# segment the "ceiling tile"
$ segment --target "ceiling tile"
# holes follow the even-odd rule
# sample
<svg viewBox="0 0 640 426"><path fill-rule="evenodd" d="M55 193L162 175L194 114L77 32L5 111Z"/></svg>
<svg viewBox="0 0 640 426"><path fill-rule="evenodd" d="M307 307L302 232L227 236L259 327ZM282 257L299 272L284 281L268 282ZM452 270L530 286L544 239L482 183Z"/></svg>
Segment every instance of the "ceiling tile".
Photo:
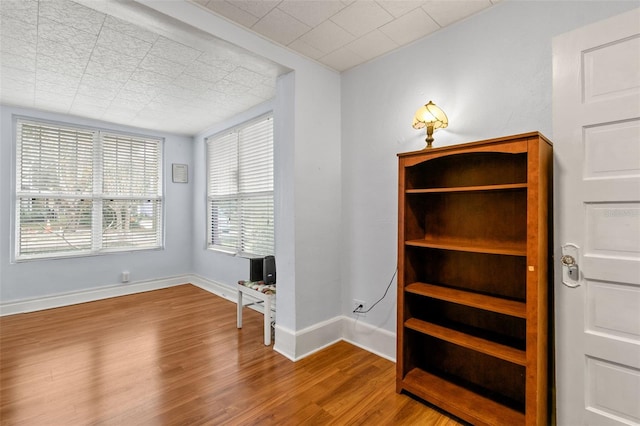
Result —
<svg viewBox="0 0 640 426"><path fill-rule="evenodd" d="M154 43L158 39L159 35L133 24L111 16L107 16L104 23L104 27L115 31L150 43Z"/></svg>
<svg viewBox="0 0 640 426"><path fill-rule="evenodd" d="M155 95L132 92L125 90L121 90L119 94L112 101L109 108L124 108L138 111L140 109L150 102Z"/></svg>
<svg viewBox="0 0 640 426"><path fill-rule="evenodd" d="M206 81L202 79L183 73L175 79L172 83L175 86L183 88L188 91L194 91L198 93L209 90L213 88L215 82L219 80L211 81Z"/></svg>
<svg viewBox="0 0 640 426"><path fill-rule="evenodd" d="M94 107L98 107L104 110L111 104L110 100L98 98L91 96L84 95L80 94L76 94L73 104L72 108L80 106Z"/></svg>
<svg viewBox="0 0 640 426"><path fill-rule="evenodd" d="M333 22L329 20L322 23L305 34L298 39L325 54L327 54L348 43L354 40L355 37Z"/></svg>
<svg viewBox="0 0 640 426"><path fill-rule="evenodd" d="M80 87L86 86L90 86L99 90L118 91L124 86L124 82L115 81L99 76L95 76L87 74L84 74L81 80Z"/></svg>
<svg viewBox="0 0 640 426"><path fill-rule="evenodd" d="M57 112L68 112L72 105L73 101L75 95L66 93L56 93L39 90L35 96L34 107L50 110Z"/></svg>
<svg viewBox="0 0 640 426"><path fill-rule="evenodd" d="M309 26L313 27L318 25L346 7L346 5L337 0L308 0L304 1L296 0L284 0L279 4L277 8L290 15Z"/></svg>
<svg viewBox="0 0 640 426"><path fill-rule="evenodd" d="M364 61L364 59L346 47L343 47L321 58L320 61L325 64L339 71L345 70L350 68Z"/></svg>
<svg viewBox="0 0 640 426"><path fill-rule="evenodd" d="M216 52L205 52L200 56L198 57L196 62L201 62L210 65L223 70L229 72L236 68L236 63L238 60L238 56L227 51L218 51Z"/></svg>
<svg viewBox="0 0 640 426"><path fill-rule="evenodd" d="M271 79L253 71L247 69L243 67L238 67L224 79L246 86L251 87L258 84L269 84Z"/></svg>
<svg viewBox="0 0 640 426"><path fill-rule="evenodd" d="M284 45L287 45L312 28L277 8L275 8L253 26L252 29L272 40Z"/></svg>
<svg viewBox="0 0 640 426"><path fill-rule="evenodd" d="M350 50L357 53L364 60L369 60L388 52L400 46L379 30L375 30L355 40L347 45L346 47Z"/></svg>
<svg viewBox="0 0 640 426"><path fill-rule="evenodd" d="M84 96L96 99L111 101L117 96L117 91L113 91L97 89L90 86L84 86L80 85L78 89L76 94L79 96Z"/></svg>
<svg viewBox="0 0 640 426"><path fill-rule="evenodd" d="M136 81L145 84L153 86L159 86L171 83L174 79L174 77L169 76L151 71L138 68L132 73L130 77L130 81ZM156 87L156 92L158 89Z"/></svg>
<svg viewBox="0 0 640 426"><path fill-rule="evenodd" d="M30 71L26 71L21 69L14 68L6 65L4 61L3 62L0 56L0 78L4 86L5 79L27 82L34 84L35 82L35 70Z"/></svg>
<svg viewBox="0 0 640 426"><path fill-rule="evenodd" d="M189 76L193 79L201 80L207 82L215 82L225 77L229 74L229 71L219 68L215 66L209 65L199 61L195 61L190 65L184 68L183 74Z"/></svg>
<svg viewBox="0 0 640 426"><path fill-rule="evenodd" d="M140 62L139 67L140 70L150 71L155 73L174 78L181 74L186 67L184 64L174 62L157 56L152 54L149 54Z"/></svg>
<svg viewBox="0 0 640 426"><path fill-rule="evenodd" d="M34 83L29 81L9 79L2 75L1 85L1 89L4 95L28 98L32 100L35 93L35 87Z"/></svg>
<svg viewBox="0 0 640 426"><path fill-rule="evenodd" d="M118 96L126 99L130 99L138 97L141 95L152 98L159 90L158 86L152 84L134 80L128 80L123 87L121 91ZM131 94L131 96L127 96L127 94Z"/></svg>
<svg viewBox="0 0 640 426"><path fill-rule="evenodd" d="M97 45L92 52L90 60L91 62L95 62L107 66L115 65L121 69L134 70L140 62L140 59L122 54L120 51L106 48L106 47Z"/></svg>
<svg viewBox="0 0 640 426"><path fill-rule="evenodd" d="M54 57L37 54L36 63L38 69L50 70L58 73L75 77L82 77L86 68L86 62L84 61L68 59L66 60L60 57Z"/></svg>
<svg viewBox="0 0 640 426"><path fill-rule="evenodd" d="M380 30L394 41L400 45L406 44L432 33L440 28L436 22L421 9L417 9L414 13L407 14L391 22L380 28Z"/></svg>
<svg viewBox="0 0 640 426"><path fill-rule="evenodd" d="M25 23L19 20L7 17L3 15L0 19L0 35L3 40L7 37L15 39L19 39L31 43L36 43L38 34L37 31L37 26Z"/></svg>
<svg viewBox="0 0 640 426"><path fill-rule="evenodd" d="M36 87L43 84L51 84L60 87L64 87L68 91L75 91L80 83L80 77L74 77L67 75L57 73L57 72L39 69L36 75Z"/></svg>
<svg viewBox="0 0 640 426"><path fill-rule="evenodd" d="M267 100L273 98L275 95L275 87L271 85L267 86L268 85L258 84L259 85L252 86L250 92L253 95L263 100Z"/></svg>
<svg viewBox="0 0 640 426"><path fill-rule="evenodd" d="M175 113L176 109L181 108L189 102L189 99L180 97L180 98L169 95L168 94L160 93L154 97L154 99L142 110L151 110L161 112L171 113Z"/></svg>
<svg viewBox="0 0 640 426"><path fill-rule="evenodd" d="M90 58L92 54L92 50L84 45L74 45L63 42L49 40L47 39L39 38L37 48L37 53L43 55L58 58L67 58L70 60L87 62Z"/></svg>
<svg viewBox="0 0 640 426"><path fill-rule="evenodd" d="M424 4L426 0L378 0L377 3L381 5L384 9L396 18L404 15L414 10Z"/></svg>
<svg viewBox="0 0 640 426"><path fill-rule="evenodd" d="M148 51L150 50L152 43L137 38L107 27L103 27L100 33L97 40L96 46L105 48L117 51L122 54L140 59L144 58Z"/></svg>
<svg viewBox="0 0 640 426"><path fill-rule="evenodd" d="M69 110L69 113L76 115L82 116L95 119L102 119L102 116L105 112L106 108L96 105L79 103L74 102Z"/></svg>
<svg viewBox="0 0 640 426"><path fill-rule="evenodd" d="M95 34L99 33L105 18L104 14L79 4L69 0L57 0L53 1L39 1L39 16L50 19L68 26Z"/></svg>
<svg viewBox="0 0 640 426"><path fill-rule="evenodd" d="M318 59L326 54L322 51L312 46L308 43L300 39L298 39L290 43L288 47L294 50L303 55L313 59Z"/></svg>
<svg viewBox="0 0 640 426"><path fill-rule="evenodd" d="M357 37L361 36L391 21L394 18L390 14L374 1L366 0L358 0L329 19Z"/></svg>
<svg viewBox="0 0 640 426"><path fill-rule="evenodd" d="M62 43L80 49L87 51L91 51L95 45L98 36L96 34L70 27L55 21L42 17L39 19L38 30L38 37L50 41Z"/></svg>
<svg viewBox="0 0 640 426"><path fill-rule="evenodd" d="M198 96L199 91L190 89L180 86L173 84L162 86L158 91L158 95L163 95L170 96L173 98L178 98L188 100L190 100L197 96ZM210 86L205 88L204 90L207 90L214 85L212 83Z"/></svg>
<svg viewBox="0 0 640 426"><path fill-rule="evenodd" d="M280 0L228 0L228 2L258 18L261 18L267 15L271 10L277 6Z"/></svg>
<svg viewBox="0 0 640 426"><path fill-rule="evenodd" d="M106 64L97 62L91 59L88 64L85 73L96 76L102 76L105 78L116 81L127 81L132 75L133 71L130 67L126 68L122 67L116 63L112 63Z"/></svg>
<svg viewBox="0 0 640 426"><path fill-rule="evenodd" d="M275 78L287 69L261 57L159 14L145 12L143 7L130 0L0 0L0 102L77 114L81 116L108 119L131 125L144 123L148 127L166 131L175 129L192 134L236 112L249 108L275 96ZM281 0L238 1L239 8L228 2L217 1L257 20L253 14L265 17ZM279 17L275 22L296 38L306 26L292 18L279 10L264 21ZM143 108L148 115L136 118ZM191 106L195 99L200 103L197 108ZM200 0L199 4L210 4L209 0Z"/></svg>
<svg viewBox="0 0 640 426"><path fill-rule="evenodd" d="M36 68L36 60L34 56L30 56L16 55L17 54L2 51L0 54L0 62L3 66L8 66L12 68L21 70L26 71L35 72Z"/></svg>
<svg viewBox="0 0 640 426"><path fill-rule="evenodd" d="M189 64L201 55L202 51L190 47L178 42L169 39L165 37L161 36L154 44L149 53L171 61L187 65Z"/></svg>
<svg viewBox="0 0 640 426"><path fill-rule="evenodd" d="M123 84L98 77L86 76L82 78L77 90L77 94L92 97L109 100L113 100L118 94Z"/></svg>
<svg viewBox="0 0 640 426"><path fill-rule="evenodd" d="M429 0L421 7L441 26L445 26L478 12L481 10L491 6L493 4L488 0L458 0L454 2L441 0Z"/></svg>
<svg viewBox="0 0 640 426"><path fill-rule="evenodd" d="M138 110L133 110L125 108L116 108L110 107L105 110L102 116L102 119L110 122L127 124L131 122L132 118L136 116Z"/></svg>
<svg viewBox="0 0 640 426"><path fill-rule="evenodd" d="M38 18L38 0L2 0L0 3L0 14L5 17L21 21L24 23L36 26Z"/></svg>
<svg viewBox="0 0 640 426"><path fill-rule="evenodd" d="M0 52L9 53L20 56L31 58L35 58L36 52L36 44L21 39L17 39L8 37L3 37L2 42L0 45Z"/></svg>
<svg viewBox="0 0 640 426"><path fill-rule="evenodd" d="M209 9L233 21L250 28L252 26L259 20L259 18L229 2L218 0L212 0L205 6Z"/></svg>
<svg viewBox="0 0 640 426"><path fill-rule="evenodd" d="M47 81L42 79L38 79L35 86L38 92L39 93L43 92L52 93L68 96L75 96L76 91L76 87L68 83L57 81Z"/></svg>
<svg viewBox="0 0 640 426"><path fill-rule="evenodd" d="M233 96L247 93L250 89L249 87L224 79L214 84L214 90L219 92Z"/></svg>

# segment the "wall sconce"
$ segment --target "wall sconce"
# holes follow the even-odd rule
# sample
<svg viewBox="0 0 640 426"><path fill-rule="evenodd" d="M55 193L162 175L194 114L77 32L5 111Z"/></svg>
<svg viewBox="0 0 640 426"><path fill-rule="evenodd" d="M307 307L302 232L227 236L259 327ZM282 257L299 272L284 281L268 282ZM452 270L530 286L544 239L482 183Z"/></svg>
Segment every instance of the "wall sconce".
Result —
<svg viewBox="0 0 640 426"><path fill-rule="evenodd" d="M428 143L425 149L431 148L434 140L433 135L434 129L445 128L448 126L448 119L445 113L430 100L427 104L419 108L416 112L413 121L413 128L418 129L426 128L427 138L424 140Z"/></svg>

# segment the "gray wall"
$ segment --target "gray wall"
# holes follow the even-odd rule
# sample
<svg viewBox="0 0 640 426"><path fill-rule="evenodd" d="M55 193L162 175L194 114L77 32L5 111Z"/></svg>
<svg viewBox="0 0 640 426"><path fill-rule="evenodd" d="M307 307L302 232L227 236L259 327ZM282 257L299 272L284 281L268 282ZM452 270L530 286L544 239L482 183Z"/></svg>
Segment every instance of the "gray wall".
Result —
<svg viewBox="0 0 640 426"><path fill-rule="evenodd" d="M122 271L129 270L131 282L176 276L192 272L191 251L191 240L192 184L175 184L171 182L171 163L191 164L192 155L192 138L131 128L85 119L33 110L0 106L0 299L2 303L81 291L119 284ZM14 114L42 119L156 136L164 138L165 250L140 251L50 260L35 260L16 263L11 263L11 255L13 251L11 218L14 207L15 161L15 144L13 118ZM194 173L191 167L189 173Z"/></svg>
<svg viewBox="0 0 640 426"><path fill-rule="evenodd" d="M370 305L382 295L397 264L397 153L423 149L425 133L411 128L413 115L418 107L432 99L449 117L449 127L435 132L434 146L443 146L538 130L552 139L552 38L556 35L639 6L638 1L526 1L506 0L484 12L446 28L393 53L342 74L342 113L343 271L343 312L349 313L352 299L364 300ZM390 330L395 331L395 289L393 285L386 298L361 321Z"/></svg>

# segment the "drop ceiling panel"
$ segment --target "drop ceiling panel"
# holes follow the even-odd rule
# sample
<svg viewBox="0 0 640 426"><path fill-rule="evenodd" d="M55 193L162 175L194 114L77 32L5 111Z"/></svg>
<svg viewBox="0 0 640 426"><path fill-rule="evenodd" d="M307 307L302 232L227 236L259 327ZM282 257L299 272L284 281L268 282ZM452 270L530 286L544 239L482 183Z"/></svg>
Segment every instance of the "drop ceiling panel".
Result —
<svg viewBox="0 0 640 426"><path fill-rule="evenodd" d="M188 0L200 5L207 10L222 16L271 40L338 71L343 71L379 56L480 11L500 0L294 0L270 1L266 2L238 0ZM381 42L380 46L372 46L371 42L377 37ZM269 13L263 14L265 9L269 9ZM380 38L381 32L387 38Z"/></svg>
<svg viewBox="0 0 640 426"><path fill-rule="evenodd" d="M192 134L274 97L276 77L290 70L264 58L166 17L133 1L91 0L0 0L0 103L42 109L168 132ZM280 2L243 2L235 7L242 12L264 17Z"/></svg>
<svg viewBox="0 0 640 426"><path fill-rule="evenodd" d="M331 17L346 7L346 4L338 0L309 0L305 1L295 0L284 0L279 4L277 8L295 18L310 27L314 27Z"/></svg>
<svg viewBox="0 0 640 426"><path fill-rule="evenodd" d="M0 0L0 103L44 109L170 132L192 134L274 97L276 78L290 70L266 59L167 17L132 0ZM220 0L187 0L199 5L205 13L216 14L338 71L346 70L377 57L490 6L497 0Z"/></svg>
<svg viewBox="0 0 640 426"><path fill-rule="evenodd" d="M394 19L392 15L374 1L357 1L330 18L334 22L351 34L357 37L363 36L373 30L378 28Z"/></svg>
<svg viewBox="0 0 640 426"><path fill-rule="evenodd" d="M491 6L490 0L456 0L455 2L440 0L429 0L424 3L422 7L440 26L444 27L469 16Z"/></svg>

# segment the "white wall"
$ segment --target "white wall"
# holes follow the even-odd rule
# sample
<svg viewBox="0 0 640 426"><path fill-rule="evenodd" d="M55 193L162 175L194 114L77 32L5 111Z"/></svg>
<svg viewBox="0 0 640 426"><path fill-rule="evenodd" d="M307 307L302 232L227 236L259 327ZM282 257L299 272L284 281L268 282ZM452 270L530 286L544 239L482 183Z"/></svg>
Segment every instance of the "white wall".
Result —
<svg viewBox="0 0 640 426"><path fill-rule="evenodd" d="M397 153L423 149L425 133L411 128L414 110L430 100L442 107L449 117L449 128L435 132L434 146L442 146L537 130L551 138L552 52L551 38L556 35L638 6L638 2L622 1L510 1L506 0L480 14L439 31L407 47L342 74L342 108L343 274L343 313L349 314L352 299L362 299L370 305L382 295L397 263ZM361 321L391 331L395 330L395 280L387 297Z"/></svg>
<svg viewBox="0 0 640 426"><path fill-rule="evenodd" d="M272 60L291 69L292 73L279 79L275 104L276 111L280 110L276 130L276 186L279 193L276 200L276 255L278 286L278 299L277 330L293 335L296 331L334 317L340 313L340 300L342 293L340 279L341 174L340 145L340 75L210 13L206 12L195 4L183 1L136 0L158 11ZM195 253L194 257L202 259L198 271L212 278L222 273L213 270L231 265L233 273L224 273L224 285L247 276L238 274L243 268L240 260L221 257L214 253ZM200 238L195 243L195 252L204 250ZM204 196L196 192L195 199ZM195 173L203 172L196 167Z"/></svg>
<svg viewBox="0 0 640 426"><path fill-rule="evenodd" d="M383 294L396 266L397 200L397 153L423 148L425 135L409 126L416 108L431 99L444 108L450 119L450 128L435 133L436 147L535 130L551 137L551 42L552 36L638 6L636 1L504 1L481 14L453 25L402 49L340 75L295 54L184 1L137 0L143 4L273 60L294 70L279 79L276 99L222 125L233 125L272 107L276 116L276 251L278 271L278 329L291 336L342 314L349 315L353 298L372 304ZM194 273L229 286L246 275L246 260L205 250L204 138L217 129L208 129L194 139L166 134L165 154L166 186L166 250L18 264L9 264L12 162L11 108L3 107L0 116L0 301L9 301L117 284L121 270L130 269L132 281ZM359 322L394 333L395 329L395 281L385 299ZM190 184L171 184L169 169L172 162L189 164ZM64 116L32 112L37 116L68 121ZM73 120L103 127L90 120ZM296 357L295 346L289 353Z"/></svg>
<svg viewBox="0 0 640 426"><path fill-rule="evenodd" d="M191 164L192 155L192 138L126 127L92 120L33 110L0 105L0 302L5 303L95 289L119 284L122 271L129 270L131 283L186 274L193 270L190 253L191 238L192 184L175 184L171 182L171 163ZM14 191L14 168L15 144L13 120L13 114L73 124L84 125L98 128L124 131L164 138L165 250L139 251L51 260L35 260L16 263L11 263L12 243L12 230L11 222Z"/></svg>

